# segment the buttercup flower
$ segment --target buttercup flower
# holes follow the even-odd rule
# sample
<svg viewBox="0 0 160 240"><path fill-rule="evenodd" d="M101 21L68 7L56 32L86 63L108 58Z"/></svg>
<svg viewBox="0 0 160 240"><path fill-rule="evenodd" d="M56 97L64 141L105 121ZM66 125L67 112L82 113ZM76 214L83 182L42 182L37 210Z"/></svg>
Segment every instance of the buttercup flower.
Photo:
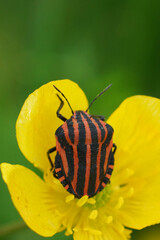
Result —
<svg viewBox="0 0 160 240"><path fill-rule="evenodd" d="M50 170L51 167L46 154L49 149L55 146L55 130L64 123L57 117L56 112L60 103L53 85L60 89L70 102L73 110L86 110L88 106L87 100L82 90L73 82L69 80L62 80L48 83L44 85L30 95L25 102L19 115L16 125L16 131L18 143L21 150L25 156L33 165L42 170L44 176L43 180L32 171L20 165L13 165L6 163L1 163L1 168L2 176L9 189L13 203L28 226L37 233L43 236L52 236L56 233L66 229L66 235L73 234L74 240L124 240L130 238L131 229L141 229L150 225L160 223L160 100L152 97L144 96L136 96L126 99L110 117L107 121L114 129L113 141L117 147L115 155L115 166L109 183L101 192L90 198L86 195L79 199L65 190L59 181L55 178ZM65 100L65 104L60 113L68 119L71 117L71 112ZM53 162L56 152L50 154Z"/></svg>

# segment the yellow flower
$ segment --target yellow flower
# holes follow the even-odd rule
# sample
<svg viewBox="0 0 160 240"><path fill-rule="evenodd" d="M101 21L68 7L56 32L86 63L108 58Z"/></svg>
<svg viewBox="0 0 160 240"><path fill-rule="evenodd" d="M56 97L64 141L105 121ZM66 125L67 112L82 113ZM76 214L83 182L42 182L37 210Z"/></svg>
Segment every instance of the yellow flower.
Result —
<svg viewBox="0 0 160 240"><path fill-rule="evenodd" d="M111 183L106 186L99 194L91 198L84 196L80 199L75 198L74 195L70 194L52 174L50 170L50 165L46 154L47 150L55 146L55 130L64 123L56 116L56 112L59 106L59 100L56 95L57 91L53 88L53 84L61 90L68 99L74 111L75 110L86 110L88 105L87 100L82 90L74 82L67 80L61 80L48 83L29 95L22 108L17 121L16 128L17 138L20 149L27 159L44 172L44 179L42 179L32 171L20 165L13 165L6 163L1 164L2 176L8 187L13 203L28 226L37 233L43 236L51 236L65 229L67 235L73 234L75 240L124 240L129 238L131 231L126 228L137 229L141 229L147 226L160 222L160 100L152 97L142 96L136 96L126 99L112 115L107 121L114 129L114 137L113 141L117 146L117 150L115 154L115 165L113 173L111 177ZM71 112L66 102L60 113L68 119L71 117ZM50 156L54 159L56 152Z"/></svg>

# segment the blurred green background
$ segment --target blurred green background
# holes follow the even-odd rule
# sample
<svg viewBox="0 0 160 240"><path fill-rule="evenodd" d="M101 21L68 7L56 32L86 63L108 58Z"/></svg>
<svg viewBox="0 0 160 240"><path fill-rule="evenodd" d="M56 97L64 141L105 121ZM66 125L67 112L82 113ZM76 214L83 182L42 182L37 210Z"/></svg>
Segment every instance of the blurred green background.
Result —
<svg viewBox="0 0 160 240"><path fill-rule="evenodd" d="M33 168L25 159L18 148L15 135L15 123L21 107L28 95L37 88L51 80L68 78L78 83L90 100L108 84L112 82L112 88L100 99L92 107L90 112L107 116L109 116L125 98L132 95L141 94L160 97L160 12L160 0L107 0L97 1L83 0L79 1L73 0L4 0L0 0L0 103L0 130L1 162L19 163L30 168ZM0 177L0 228L21 219L18 214L12 203L6 186ZM141 231L133 231L132 240L160 240L160 227L158 225ZM37 240L44 239L27 228L22 229L6 236L1 236L0 239L6 240L33 239ZM65 239L63 234L59 234L55 237L49 239ZM72 239L71 236L66 239Z"/></svg>

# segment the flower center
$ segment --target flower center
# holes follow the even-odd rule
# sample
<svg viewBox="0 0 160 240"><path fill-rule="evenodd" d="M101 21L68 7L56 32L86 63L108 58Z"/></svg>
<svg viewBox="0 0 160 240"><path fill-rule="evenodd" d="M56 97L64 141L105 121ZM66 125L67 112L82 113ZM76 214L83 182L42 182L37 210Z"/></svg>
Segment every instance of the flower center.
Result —
<svg viewBox="0 0 160 240"><path fill-rule="evenodd" d="M95 209L105 206L106 204L110 199L111 194L112 192L110 184L109 183L106 187L105 185L105 188L95 196L91 198L90 197L85 205L86 206L90 208Z"/></svg>
<svg viewBox="0 0 160 240"><path fill-rule="evenodd" d="M112 192L110 184L106 185L104 189L99 193L95 196L96 204L96 208L103 207L110 199L111 194Z"/></svg>

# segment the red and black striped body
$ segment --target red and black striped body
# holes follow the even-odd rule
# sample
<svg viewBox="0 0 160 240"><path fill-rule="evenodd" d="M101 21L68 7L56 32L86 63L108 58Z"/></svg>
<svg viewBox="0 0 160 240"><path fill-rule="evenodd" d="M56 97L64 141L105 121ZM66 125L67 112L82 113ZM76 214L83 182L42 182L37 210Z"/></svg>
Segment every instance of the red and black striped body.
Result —
<svg viewBox="0 0 160 240"><path fill-rule="evenodd" d="M114 164L114 158L112 150L113 144L112 138L113 132L113 128L109 125L102 121L90 116L89 114L83 111L75 111L73 116L69 119L64 122L56 131L56 148L57 154L55 160L55 171L60 181L65 188L65 189L79 198L85 195L91 197L103 189L108 182L112 173Z"/></svg>

